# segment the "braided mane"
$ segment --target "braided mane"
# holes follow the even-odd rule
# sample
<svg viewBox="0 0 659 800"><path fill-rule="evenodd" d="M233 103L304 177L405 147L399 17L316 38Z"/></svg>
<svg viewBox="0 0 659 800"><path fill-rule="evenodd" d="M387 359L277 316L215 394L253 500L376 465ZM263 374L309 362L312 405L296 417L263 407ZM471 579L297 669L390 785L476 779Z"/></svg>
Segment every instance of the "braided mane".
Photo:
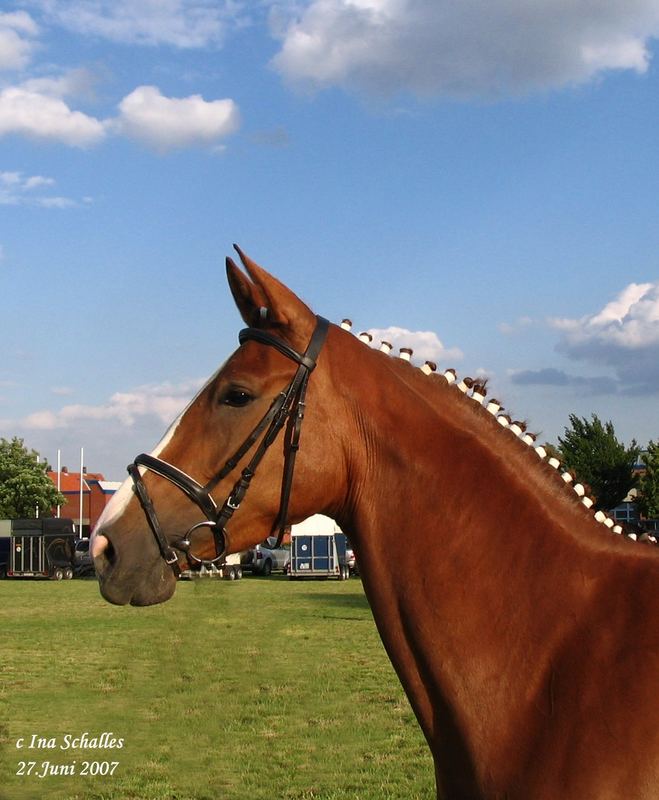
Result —
<svg viewBox="0 0 659 800"><path fill-rule="evenodd" d="M372 350L378 350L389 359L396 372L407 384L419 389L427 397L426 387L430 384L445 397L450 396L453 402L461 403L485 424L493 426L492 431L497 428L510 444L519 446L522 458L524 448L533 456L531 469L536 469L544 481L551 481L550 486L567 498L568 496L585 511L590 511L596 502L589 485L579 481L574 472L565 467L558 458L547 452L545 447L537 443L537 435L527 430L527 422L510 418L499 400L487 397L487 379L459 378L455 370L451 368L439 371L435 362L427 361L417 369L412 363L413 350L408 347L401 347L396 357L392 343L385 341L377 344L369 332L361 332L357 338ZM591 518L599 530L636 540L637 534L625 531L624 527L602 510L591 512ZM344 318L340 327L351 332L352 322Z"/></svg>

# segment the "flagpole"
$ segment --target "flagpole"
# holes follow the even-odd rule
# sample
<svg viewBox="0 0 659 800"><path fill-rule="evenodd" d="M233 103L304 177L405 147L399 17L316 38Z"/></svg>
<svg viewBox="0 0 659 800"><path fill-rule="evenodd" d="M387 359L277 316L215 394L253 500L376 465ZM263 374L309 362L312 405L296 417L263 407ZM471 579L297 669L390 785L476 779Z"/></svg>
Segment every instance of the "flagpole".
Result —
<svg viewBox="0 0 659 800"><path fill-rule="evenodd" d="M61 449L57 449L57 491L59 495L61 492ZM61 507L58 501L57 507L56 516L59 519L61 515Z"/></svg>
<svg viewBox="0 0 659 800"><path fill-rule="evenodd" d="M79 509L79 538L84 538L83 529L83 475L84 453L84 448L81 447L80 452L80 486Z"/></svg>
<svg viewBox="0 0 659 800"><path fill-rule="evenodd" d="M35 512L35 517L38 518L39 518L39 505L37 501ZM40 464L40 457L38 454L36 457L37 464Z"/></svg>

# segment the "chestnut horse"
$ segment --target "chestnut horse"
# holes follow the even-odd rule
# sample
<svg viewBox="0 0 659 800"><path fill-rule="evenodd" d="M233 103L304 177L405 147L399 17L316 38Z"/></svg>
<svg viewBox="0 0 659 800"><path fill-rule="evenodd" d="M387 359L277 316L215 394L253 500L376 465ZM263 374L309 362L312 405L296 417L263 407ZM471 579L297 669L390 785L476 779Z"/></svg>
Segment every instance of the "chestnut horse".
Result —
<svg viewBox="0 0 659 800"><path fill-rule="evenodd" d="M324 325L297 296L238 250L247 275L227 258L228 282L247 329L239 348L190 403L153 454L137 458L130 478L109 504L93 536L92 549L102 595L112 603L142 605L163 602L174 593L178 567L249 548L284 525L320 512L335 518L354 542L365 589L381 637L434 756L438 797L453 800L657 800L659 796L659 720L657 694L659 670L659 559L654 549L615 535L587 506L546 457L486 408L480 392L470 396L447 379L370 347L338 326ZM300 445L294 475L289 463Z"/></svg>

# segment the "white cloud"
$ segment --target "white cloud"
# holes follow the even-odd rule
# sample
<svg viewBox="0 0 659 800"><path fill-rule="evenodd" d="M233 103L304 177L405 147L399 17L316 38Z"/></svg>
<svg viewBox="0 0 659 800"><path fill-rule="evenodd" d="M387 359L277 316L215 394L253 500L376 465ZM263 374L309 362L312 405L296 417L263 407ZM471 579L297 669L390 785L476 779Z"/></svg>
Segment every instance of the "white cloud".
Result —
<svg viewBox="0 0 659 800"><path fill-rule="evenodd" d="M30 78L20 83L19 88L28 92L57 98L72 97L93 97L93 88L97 78L91 71L85 68L72 68L53 74Z"/></svg>
<svg viewBox="0 0 659 800"><path fill-rule="evenodd" d="M4 171L0 173L0 205L15 205L24 202L26 198L29 198L29 193L40 187L52 186L55 182L52 178L48 178L43 176L24 176L23 173L16 171Z"/></svg>
<svg viewBox="0 0 659 800"><path fill-rule="evenodd" d="M17 11L8 13L0 13L0 70L16 70L25 68L30 61L35 45L34 38L38 33L38 26L25 11Z"/></svg>
<svg viewBox="0 0 659 800"><path fill-rule="evenodd" d="M526 0L366 0L315 0L292 9L287 26L281 23L282 8L278 8L273 33L282 40L281 49L272 62L277 70L291 82L316 88L334 85L387 94L406 90L422 96L438 95L461 98L475 96L493 98L588 81L603 70L624 69L645 73L649 60L648 40L659 35L659 4L654 0L546 0L537 3Z"/></svg>
<svg viewBox="0 0 659 800"><path fill-rule="evenodd" d="M119 106L120 114L113 124L114 129L127 137L140 140L160 151L192 145L218 145L221 139L236 131L240 123L239 109L232 99L206 101L199 94L183 98L167 98L154 86L140 86L122 100Z"/></svg>
<svg viewBox="0 0 659 800"><path fill-rule="evenodd" d="M38 139L57 141L76 147L86 147L100 142L106 136L106 125L95 118L69 108L67 104L61 99L19 87L8 87L0 92L0 135L16 134Z"/></svg>
<svg viewBox="0 0 659 800"><path fill-rule="evenodd" d="M618 376L623 391L635 392L648 391L659 391L659 281L640 284L633 283L624 288L617 297L598 312L578 319L554 319L549 322L563 334L556 349L572 359L612 367Z"/></svg>
<svg viewBox="0 0 659 800"><path fill-rule="evenodd" d="M78 206L77 202L69 198L60 196L48 196L35 199L36 206L37 205L44 208L50 208L63 209L72 208Z"/></svg>
<svg viewBox="0 0 659 800"><path fill-rule="evenodd" d="M27 416L23 421L23 425L28 429L49 430L62 426L59 422L57 415L53 412L46 410L43 411L35 412Z"/></svg>
<svg viewBox="0 0 659 800"><path fill-rule="evenodd" d="M513 335L528 330L528 328L534 324L534 320L528 316L520 316L515 322L511 323L505 321L498 324L497 327L500 332L505 335Z"/></svg>
<svg viewBox="0 0 659 800"><path fill-rule="evenodd" d="M551 321L552 326L564 332L563 347L572 354L579 353L582 349L591 355L601 347L606 351L612 347L628 350L637 349L649 346L659 346L659 282L655 283L630 284L612 301L599 312L576 319L555 319Z"/></svg>
<svg viewBox="0 0 659 800"><path fill-rule="evenodd" d="M79 33L96 36L123 43L146 45L171 45L182 48L197 48L222 44L227 27L241 24L244 3L236 0L130 0L33 0L32 5L40 7L47 20Z"/></svg>
<svg viewBox="0 0 659 800"><path fill-rule="evenodd" d="M129 391L115 393L96 405L72 402L68 387L56 387L50 390L51 400L44 403L42 408L21 419L0 416L0 436L21 436L40 452L54 460L56 451L61 448L64 454L78 453L82 443L89 464L96 464L94 471L102 469L106 475L118 478L125 474L125 465L137 452L148 451L162 438L163 433L208 380L204 378L176 383L165 382L134 387ZM12 388L13 382L6 381L7 389Z"/></svg>
<svg viewBox="0 0 659 800"><path fill-rule="evenodd" d="M157 151L163 152L177 148L202 145L218 149L223 139L236 131L240 125L240 113L237 105L232 99L206 100L197 94L181 98L165 97L156 86L139 86L119 103L119 112L116 118L101 120L70 108L62 98L66 94L88 92L93 78L86 70L71 70L58 77L32 79L20 85L6 88L0 92L0 136L13 134L54 141L76 147L88 147L102 142L108 134L115 134L143 142ZM64 198L47 200L43 205L72 205Z"/></svg>
<svg viewBox="0 0 659 800"><path fill-rule="evenodd" d="M65 197L41 194L44 190L54 186L56 181L52 178L38 175L32 176L24 176L22 172L0 171L0 205L34 205L49 208L68 208L78 205L75 201Z"/></svg>
<svg viewBox="0 0 659 800"><path fill-rule="evenodd" d="M35 412L22 419L19 426L27 430L54 430L73 427L86 422L101 422L114 421L125 427L132 427L142 418L155 418L164 424L171 422L185 407L191 398L206 381L201 379L183 382L179 384L166 383L139 387L129 392L118 392L112 395L107 402L98 405L78 404L66 405L57 411L45 410Z"/></svg>
<svg viewBox="0 0 659 800"><path fill-rule="evenodd" d="M42 176L31 176L24 181L24 188L29 191L39 187L51 186L55 184L54 178L49 178Z"/></svg>
<svg viewBox="0 0 659 800"><path fill-rule="evenodd" d="M0 182L6 186L14 186L22 182L21 173L17 172L4 171L0 173Z"/></svg>
<svg viewBox="0 0 659 800"><path fill-rule="evenodd" d="M411 331L402 327L391 326L383 329L369 329L368 331L373 337L373 345L378 347L381 341L389 342L394 348L393 352L397 354L401 347L411 348L414 352L413 359L421 363L427 360L437 361L456 360L463 358L462 352L457 348L446 348L436 334L431 331Z"/></svg>

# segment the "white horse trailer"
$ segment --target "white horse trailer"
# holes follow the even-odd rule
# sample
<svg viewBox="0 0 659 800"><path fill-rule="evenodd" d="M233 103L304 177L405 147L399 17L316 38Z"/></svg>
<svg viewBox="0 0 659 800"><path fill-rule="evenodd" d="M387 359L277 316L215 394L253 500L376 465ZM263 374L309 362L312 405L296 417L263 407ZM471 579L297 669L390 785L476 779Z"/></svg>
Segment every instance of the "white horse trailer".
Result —
<svg viewBox="0 0 659 800"><path fill-rule="evenodd" d="M335 521L323 515L317 514L291 527L291 557L289 571L289 578L321 578L334 577L345 581L350 575L350 570L345 558L346 538Z"/></svg>

